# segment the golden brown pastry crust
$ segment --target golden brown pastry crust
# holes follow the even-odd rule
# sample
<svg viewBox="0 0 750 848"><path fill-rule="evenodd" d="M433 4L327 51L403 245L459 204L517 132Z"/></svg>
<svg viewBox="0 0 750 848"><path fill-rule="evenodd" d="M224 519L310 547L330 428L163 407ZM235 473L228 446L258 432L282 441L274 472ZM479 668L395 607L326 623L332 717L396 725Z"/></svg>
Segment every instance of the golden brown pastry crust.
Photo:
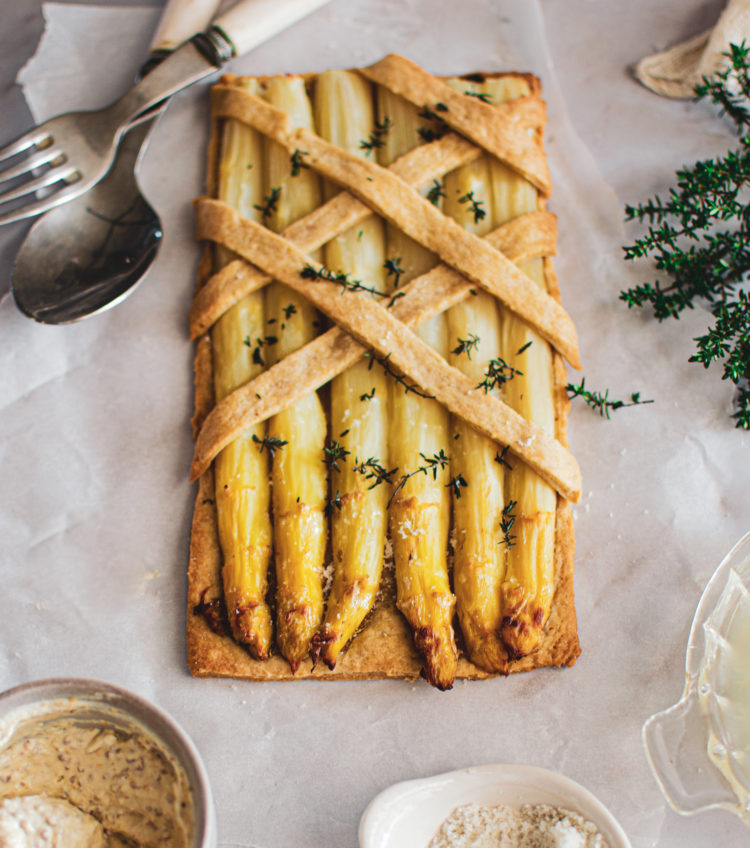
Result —
<svg viewBox="0 0 750 848"><path fill-rule="evenodd" d="M349 680L383 678L415 679L420 673L421 663L405 620L396 609L392 572L386 571L378 602L332 672L323 666L313 669L308 659L293 676L288 663L278 654L263 662L255 660L227 635L212 631L206 617L195 610L201 603L221 597L221 555L218 541L212 467L199 477L192 524L188 574L187 653L190 672L197 677L228 677L252 680L285 680L311 678ZM570 503L558 496L555 532L555 590L553 604L541 647L531 655L510 663L510 673L548 666L574 665L579 653L573 582L574 536ZM194 317L216 312L215 300L223 298L224 308L249 291L242 287L265 284L252 281L264 276L239 260L225 268L225 279L213 283L215 290L202 307L191 311L191 325ZM195 395L194 434L200 429L213 406L210 339L205 334L198 339L195 360ZM560 292L549 255L555 251L550 250L548 225L539 220L543 234L535 241L525 235L523 251L513 256L512 247L499 236L495 247L508 253L508 258L515 261L544 254L544 267L548 292L559 304ZM567 416L569 401L565 390L566 374L561 354L553 352L556 440L567 447ZM342 348L358 349L360 345L344 332L334 329L312 342L319 345L328 336L329 353L334 361ZM215 119L209 149L208 194L214 191L218 145ZM461 657L457 677L479 679L491 676ZM200 300L200 290L210 277L210 246L199 268L197 304ZM423 290L421 301L416 296L404 313L424 311L431 298ZM523 75L533 91L529 101L539 97L539 82L531 75ZM466 297L466 292L454 290L452 296ZM290 369L286 379L294 382L295 372ZM299 368L305 368L303 355ZM209 319L202 332L213 322Z"/></svg>
<svg viewBox="0 0 750 848"><path fill-rule="evenodd" d="M415 191L395 172L340 148L304 128L294 129L289 118L285 113L245 90L219 84L213 88L212 103L215 117L240 120L288 149L291 155L295 150L305 150L304 161L323 176L342 186L369 206L382 217L441 258L444 262L493 294L560 352L573 367L580 367L576 327L561 304L536 285L509 260L486 241L463 228ZM476 104L488 108L492 119L493 107L478 100ZM516 126L509 121L501 121L506 129ZM463 100L475 100L464 95L457 95Z"/></svg>
<svg viewBox="0 0 750 848"><path fill-rule="evenodd" d="M390 357L389 361L422 389L480 432L504 446L568 499L577 501L580 494L580 470L571 453L539 426L526 420L494 395L481 391L471 379L450 365L433 349L407 328L399 319L398 301L390 311L370 297L357 293L349 293L342 298L340 284L320 279L303 279L299 273L305 266L319 268L285 239L257 223L243 218L227 204L219 200L203 198L197 201L197 237L219 243L246 258L277 280L303 295L361 343L360 356L371 349L382 357ZM215 450L214 456L251 424L245 419L234 431L227 431ZM247 388L259 395L258 404L267 404L267 397L251 382ZM287 397L283 406L290 405Z"/></svg>

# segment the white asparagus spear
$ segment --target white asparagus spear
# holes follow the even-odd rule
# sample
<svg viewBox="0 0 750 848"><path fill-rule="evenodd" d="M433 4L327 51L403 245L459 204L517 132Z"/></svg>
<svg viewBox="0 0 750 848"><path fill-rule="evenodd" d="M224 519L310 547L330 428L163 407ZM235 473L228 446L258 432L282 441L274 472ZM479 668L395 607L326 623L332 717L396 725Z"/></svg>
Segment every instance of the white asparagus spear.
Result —
<svg viewBox="0 0 750 848"><path fill-rule="evenodd" d="M424 674L429 683L443 690L451 688L456 675L457 655L452 624L455 602L449 583L447 553L450 522L450 494L448 489L450 440L449 416L445 408L436 401L405 392L397 385L392 387L389 436L392 464L399 468L397 480L404 480L403 485L398 484L389 509L389 520L397 587L397 605L412 629L416 646L424 661ZM418 131L428 123L419 117L417 108L383 87L377 91L379 123L389 122L390 127L378 152L379 163L386 166L424 141ZM405 235L399 228L388 225L386 232L387 252L391 282L403 285L434 267L437 261L435 255ZM443 356L447 356L447 326L445 316L439 315L415 332Z"/></svg>
<svg viewBox="0 0 750 848"><path fill-rule="evenodd" d="M284 446L274 454L272 465L274 541L274 558L277 588L276 637L281 652L295 671L309 652L311 641L321 622L323 611L323 574L327 537L327 524L324 514L327 480L323 451L327 428L325 414L317 393L312 393L268 420L268 435ZM320 181L315 172L304 166L304 155L301 150L291 157L286 149L266 139L265 194L278 190L273 210L268 219L269 228L279 232L320 205L321 199ZM276 341L266 347L268 365L273 364L318 336L319 319L316 311L305 298L278 282L273 282L265 289L266 335ZM312 111L303 78L280 75L269 80L265 96L273 105L289 114L295 126L313 128Z"/></svg>
<svg viewBox="0 0 750 848"><path fill-rule="evenodd" d="M255 658L268 658L272 637L272 627L270 611L266 602L268 566L271 552L271 526L269 514L269 490L268 453L260 450L267 431L264 423L254 426L221 451L215 461L215 485L219 540L223 556L222 578L229 622L234 638L246 646ZM215 400L219 401L236 388L259 374L263 367L252 358L251 341L264 335L263 293L254 293L244 298L218 320L211 332ZM218 196L234 207L244 216L258 220L263 197L261 181L262 143L258 133L237 121L226 121L223 128L218 176ZM215 264L216 270L231 260L231 252L217 249ZM249 80L245 85L256 94L258 84Z"/></svg>
<svg viewBox="0 0 750 848"><path fill-rule="evenodd" d="M527 655L539 647L550 611L554 592L554 551L556 492L521 461L514 461L512 470L506 471L506 506L512 503L505 520L512 516L511 543L507 548L507 569L501 592L503 618L502 631L503 639L512 658ZM501 307L501 356L520 372L504 384L504 400L517 412L553 435L555 426L552 354L549 344L520 320ZM539 209L537 191L528 181L496 160L491 160L494 224L499 225L519 215ZM487 81L480 87L496 103L529 94L527 82L517 77ZM521 269L541 287L545 288L543 261L536 258L521 265Z"/></svg>
<svg viewBox="0 0 750 848"><path fill-rule="evenodd" d="M340 653L373 605L382 574L389 488L384 482L374 486L380 471L388 468L387 432L388 384L381 368L371 360L359 363L332 381L330 439L347 452L330 471L330 504L333 564L334 572L323 624L314 641L314 656L333 669ZM377 130L374 120L372 88L361 76L348 71L328 71L318 76L315 94L315 122L320 136L348 150L368 155L367 145ZM334 239L325 246L324 263L333 272L341 271L381 291L386 291L384 228L381 219L372 217Z"/></svg>

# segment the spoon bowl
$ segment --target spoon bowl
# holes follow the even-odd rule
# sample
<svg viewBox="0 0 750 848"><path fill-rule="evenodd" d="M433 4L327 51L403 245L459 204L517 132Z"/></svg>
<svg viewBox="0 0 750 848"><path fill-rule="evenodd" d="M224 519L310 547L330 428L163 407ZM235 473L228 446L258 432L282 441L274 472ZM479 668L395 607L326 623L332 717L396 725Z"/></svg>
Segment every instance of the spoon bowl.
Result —
<svg viewBox="0 0 750 848"><path fill-rule="evenodd" d="M153 209L140 193L135 174L141 152L156 118L152 117L131 128L122 139L112 169L103 180L78 198L54 209L42 217L32 226L18 254L12 276L12 291L18 307L30 318L45 324L65 324L99 313L119 303L135 289L157 255L162 236L161 222Z"/></svg>

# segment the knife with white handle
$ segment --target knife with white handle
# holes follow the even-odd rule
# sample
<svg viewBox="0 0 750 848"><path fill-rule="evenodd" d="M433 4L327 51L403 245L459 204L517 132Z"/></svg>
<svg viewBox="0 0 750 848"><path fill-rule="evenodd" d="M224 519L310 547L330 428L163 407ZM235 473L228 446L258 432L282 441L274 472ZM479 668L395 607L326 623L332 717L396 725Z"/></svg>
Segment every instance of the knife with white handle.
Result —
<svg viewBox="0 0 750 848"><path fill-rule="evenodd" d="M204 30L212 20L215 15L220 4L221 0L168 0L162 13L158 26L151 43L150 52L154 53L169 54L195 34Z"/></svg>
<svg viewBox="0 0 750 848"><path fill-rule="evenodd" d="M243 0L213 21L206 31L195 36L172 52L161 64L138 83L124 96L99 114L103 122L111 125L116 134L138 115L186 87L211 75L231 59L247 52L327 3L330 0Z"/></svg>

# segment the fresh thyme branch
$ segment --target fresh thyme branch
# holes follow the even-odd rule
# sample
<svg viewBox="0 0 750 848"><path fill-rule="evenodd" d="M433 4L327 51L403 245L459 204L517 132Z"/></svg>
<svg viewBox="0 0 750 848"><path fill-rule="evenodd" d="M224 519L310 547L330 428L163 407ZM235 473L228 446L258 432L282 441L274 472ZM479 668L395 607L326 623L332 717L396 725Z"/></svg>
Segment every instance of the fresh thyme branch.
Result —
<svg viewBox="0 0 750 848"><path fill-rule="evenodd" d="M703 160L676 172L676 184L665 198L657 196L643 203L625 208L626 219L648 224L647 234L624 248L626 260L652 258L657 270L666 273L668 281L647 282L621 292L620 297L631 309L651 305L656 320L678 319L683 311L701 305L707 307L714 319L704 335L695 338L696 352L688 359L707 368L715 362L723 364L722 379L731 381L736 386L734 418L736 427L750 430L750 301L746 290L750 269L750 207L747 202L750 173L750 83L749 68L750 48L744 43L730 46L728 69L696 86L697 99L708 99L733 122L741 147L714 159Z"/></svg>
<svg viewBox="0 0 750 848"><path fill-rule="evenodd" d="M653 400L642 400L639 392L631 393L629 401L609 399L609 388L603 393L586 389L585 384L585 378L582 378L580 384L576 385L570 383L566 384L566 390L570 398L580 397L590 408L599 412L600 416L610 419L610 412L626 407L653 403Z"/></svg>

